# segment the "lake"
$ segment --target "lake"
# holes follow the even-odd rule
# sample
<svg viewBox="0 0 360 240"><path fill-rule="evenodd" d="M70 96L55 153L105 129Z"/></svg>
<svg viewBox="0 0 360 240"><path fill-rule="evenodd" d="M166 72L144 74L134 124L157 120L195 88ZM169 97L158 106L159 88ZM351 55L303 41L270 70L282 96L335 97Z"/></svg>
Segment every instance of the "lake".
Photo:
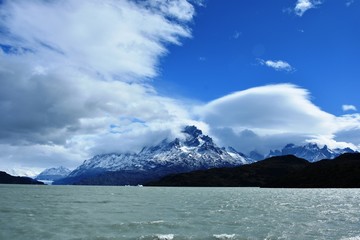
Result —
<svg viewBox="0 0 360 240"><path fill-rule="evenodd" d="M271 189L249 188L173 188L151 187L61 186L5 185L0 185L0 239L119 239L230 239L321 239L360 240L360 189Z"/></svg>

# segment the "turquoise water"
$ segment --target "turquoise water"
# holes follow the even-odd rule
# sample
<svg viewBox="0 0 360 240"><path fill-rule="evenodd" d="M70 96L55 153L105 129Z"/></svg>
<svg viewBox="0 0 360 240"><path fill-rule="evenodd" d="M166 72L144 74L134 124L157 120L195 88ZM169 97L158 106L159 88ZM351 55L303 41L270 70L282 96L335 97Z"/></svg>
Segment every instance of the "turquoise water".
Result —
<svg viewBox="0 0 360 240"><path fill-rule="evenodd" d="M169 188L123 187L67 186L46 186L0 185L0 239L139 239L323 239L360 240L360 189L282 189L234 188Z"/></svg>

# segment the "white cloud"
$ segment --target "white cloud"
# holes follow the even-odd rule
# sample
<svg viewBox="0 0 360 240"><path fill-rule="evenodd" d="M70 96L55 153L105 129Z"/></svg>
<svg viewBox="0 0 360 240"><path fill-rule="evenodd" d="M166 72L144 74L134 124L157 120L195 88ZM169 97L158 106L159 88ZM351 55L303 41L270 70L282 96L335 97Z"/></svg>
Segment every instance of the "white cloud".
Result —
<svg viewBox="0 0 360 240"><path fill-rule="evenodd" d="M102 2L97 0L87 1L18 1L6 1L1 8L2 20L1 25L5 26L11 34L6 41L14 46L20 46L24 49L29 49L43 60L50 58L56 62L52 65L69 65L99 73L109 78L115 75L124 80L134 79L144 77L152 77L156 75L156 67L158 58L167 52L164 43L180 44L179 37L190 37L190 32L185 26L167 19L167 14L176 15L180 18L186 18L172 9L164 13L149 7L145 8L128 1L106 0ZM191 5L186 5L183 0L168 2L173 6L180 3L183 11L187 12L186 20L191 20L193 9Z"/></svg>
<svg viewBox="0 0 360 240"><path fill-rule="evenodd" d="M186 24L191 21L194 14L194 7L185 0L167 1L155 6L153 1L104 0L74 1L69 0L59 1L36 0L38 1L15 0L3 2L0 7L0 26L4 31L0 31L0 81L1 85L0 92L0 133L1 157L0 169L8 168L12 165L25 169L31 166L41 168L58 165L62 162L67 166L73 167L92 154L118 150L127 151L137 150L145 144L152 144L161 138L175 135L182 124L195 123L191 118L187 104L167 97L160 96L147 80L157 75L159 58L167 53L166 45L171 44L181 44L182 38L191 38L191 32Z"/></svg>
<svg viewBox="0 0 360 240"><path fill-rule="evenodd" d="M294 68L288 63L284 61L280 60L272 61L274 60L268 60L258 59L259 63L268 67L275 69L277 71L285 71L290 72L295 71L295 68Z"/></svg>
<svg viewBox="0 0 360 240"><path fill-rule="evenodd" d="M246 152L257 149L265 153L270 149L279 148L290 142L300 144L308 141L326 143L331 147L349 146L354 147L352 143L343 139L345 141L336 141L335 137L345 131L351 129L360 128L360 118L345 116L337 117L322 110L311 102L309 93L307 90L288 84L280 84L253 88L238 92L233 93L213 101L196 109L199 114L199 119L207 123L211 132L221 145L232 145L242 151Z"/></svg>
<svg viewBox="0 0 360 240"><path fill-rule="evenodd" d="M295 6L294 11L296 15L301 16L307 11L310 9L314 8L318 5L322 4L322 1L318 0L298 0Z"/></svg>
<svg viewBox="0 0 360 240"><path fill-rule="evenodd" d="M218 127L223 127L232 126L238 130L251 129L256 129L264 133L285 133L289 132L306 133L327 133L329 128L334 128L334 126L327 124L332 122L335 117L332 115L322 111L310 102L309 97L309 93L305 90L289 84L281 84L279 85L271 85L253 88L228 95L208 103L200 112L205 122Z"/></svg>
<svg viewBox="0 0 360 240"><path fill-rule="evenodd" d="M336 133L335 134L334 139L335 141L344 142L349 142L355 145L360 146L360 124L359 126L360 120L360 115L358 114L353 114L349 115L346 115L341 117L342 122L343 120L342 126L342 130Z"/></svg>
<svg viewBox="0 0 360 240"><path fill-rule="evenodd" d="M45 168L52 166L66 166L72 169L76 168L88 155L79 149L70 149L60 145L48 145L40 144L22 145L0 144L0 148L1 170L5 170L9 173L15 175L35 176L36 175Z"/></svg>
<svg viewBox="0 0 360 240"><path fill-rule="evenodd" d="M347 104L343 105L342 106L343 111L357 111L357 110L356 106L352 105L345 105Z"/></svg>

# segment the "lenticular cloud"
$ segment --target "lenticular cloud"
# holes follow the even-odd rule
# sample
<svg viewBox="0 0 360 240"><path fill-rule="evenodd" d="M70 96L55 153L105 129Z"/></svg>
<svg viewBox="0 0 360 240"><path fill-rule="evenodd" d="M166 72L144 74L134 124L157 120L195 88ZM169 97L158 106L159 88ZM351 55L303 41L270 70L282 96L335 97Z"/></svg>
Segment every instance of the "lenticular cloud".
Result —
<svg viewBox="0 0 360 240"><path fill-rule="evenodd" d="M331 147L340 147L349 146L356 149L356 146L349 142L339 142L334 140L337 135L343 135L342 132L352 129L358 128L359 124L358 118L347 116L337 117L322 110L310 101L310 95L308 91L291 84L280 84L257 87L233 93L212 101L207 104L196 109L200 119L209 124L210 131L222 145L231 145L246 152L256 149L261 149L266 152L270 149L279 148L290 142L295 143L302 144L309 141L321 144L327 144Z"/></svg>

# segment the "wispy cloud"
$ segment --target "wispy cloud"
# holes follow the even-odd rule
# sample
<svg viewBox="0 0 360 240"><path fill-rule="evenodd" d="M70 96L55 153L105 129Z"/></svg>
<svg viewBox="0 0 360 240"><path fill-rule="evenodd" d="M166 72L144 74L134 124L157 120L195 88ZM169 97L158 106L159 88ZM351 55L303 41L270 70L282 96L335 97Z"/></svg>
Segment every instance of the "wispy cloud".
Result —
<svg viewBox="0 0 360 240"><path fill-rule="evenodd" d="M168 16L174 17L182 21L188 21L192 19L194 14L194 7L186 0L167 1L159 0L149 0L144 2L145 5L149 5L150 6L154 9L158 9L159 10L163 13ZM201 4L201 2L198 3Z"/></svg>
<svg viewBox="0 0 360 240"><path fill-rule="evenodd" d="M347 0L345 4L346 4L347 8L348 7L353 4L355 0Z"/></svg>
<svg viewBox="0 0 360 240"><path fill-rule="evenodd" d="M234 32L232 37L234 38L232 39L238 39L241 35L242 33L238 31L236 31Z"/></svg>
<svg viewBox="0 0 360 240"><path fill-rule="evenodd" d="M301 17L304 13L310 9L314 8L318 5L322 4L322 1L320 0L298 0L295 6L294 10L295 14Z"/></svg>
<svg viewBox="0 0 360 240"><path fill-rule="evenodd" d="M349 105L346 104L342 105L343 112L344 111L357 111L357 110L356 106L352 105Z"/></svg>
<svg viewBox="0 0 360 240"><path fill-rule="evenodd" d="M294 68L288 63L284 61L280 60L268 60L258 59L258 62L262 65L264 65L271 68L275 69L277 71L283 71L290 72L295 71L295 68Z"/></svg>

